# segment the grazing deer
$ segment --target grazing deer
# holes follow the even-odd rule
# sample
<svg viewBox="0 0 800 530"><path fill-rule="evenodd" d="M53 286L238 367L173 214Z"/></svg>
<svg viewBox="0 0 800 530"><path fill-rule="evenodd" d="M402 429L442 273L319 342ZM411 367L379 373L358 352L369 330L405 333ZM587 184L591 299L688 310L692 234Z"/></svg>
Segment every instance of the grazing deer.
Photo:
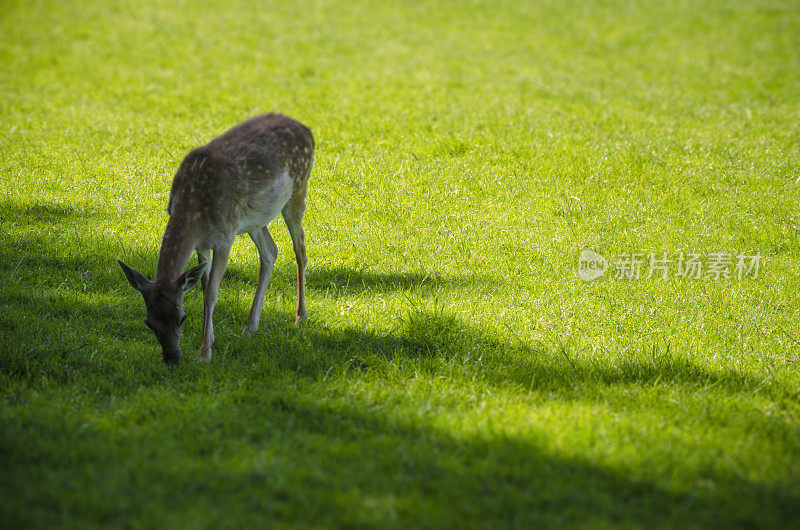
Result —
<svg viewBox="0 0 800 530"><path fill-rule="evenodd" d="M307 317L304 297L307 260L302 224L308 180L312 165L314 142L311 130L293 119L277 114L267 114L250 119L207 144L192 151L184 158L173 180L168 207L169 218L161 245L155 278L151 281L139 272L118 261L130 284L143 295L146 306L146 323L161 344L163 362L178 363L181 356L179 344L182 326L186 317L183 307L183 294L201 280L204 293L204 321L199 360L209 361L214 338L212 317L220 285L235 236L247 232L257 247L260 259L259 279L245 331L254 333L258 327L265 293L277 256L277 247L268 230L269 223L281 212L291 237L297 264L298 301L296 326ZM199 265L183 272L193 250L197 253Z"/></svg>

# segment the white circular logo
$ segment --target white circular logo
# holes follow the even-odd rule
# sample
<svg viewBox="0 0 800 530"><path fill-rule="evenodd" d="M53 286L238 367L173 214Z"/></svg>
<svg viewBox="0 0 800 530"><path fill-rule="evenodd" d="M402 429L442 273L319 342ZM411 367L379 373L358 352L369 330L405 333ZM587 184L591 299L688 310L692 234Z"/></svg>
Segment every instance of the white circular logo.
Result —
<svg viewBox="0 0 800 530"><path fill-rule="evenodd" d="M585 281L592 281L604 275L608 266L607 260L601 255L589 249L585 249L581 251L578 260L578 276Z"/></svg>

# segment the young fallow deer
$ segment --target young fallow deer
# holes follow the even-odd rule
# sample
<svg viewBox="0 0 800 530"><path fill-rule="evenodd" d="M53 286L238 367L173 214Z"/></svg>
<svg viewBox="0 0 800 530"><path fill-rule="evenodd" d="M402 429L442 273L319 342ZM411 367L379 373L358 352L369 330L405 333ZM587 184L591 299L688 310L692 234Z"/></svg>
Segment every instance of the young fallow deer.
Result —
<svg viewBox="0 0 800 530"><path fill-rule="evenodd" d="M308 180L312 165L314 142L311 130L294 120L278 114L267 114L250 119L203 146L191 151L182 162L173 180L168 207L169 218L161 245L155 278L151 281L139 272L118 261L130 284L143 295L146 307L145 323L154 333L162 348L162 357L165 363L178 363L181 356L179 344L182 325L186 317L183 307L183 295L201 279L204 293L204 319L200 360L209 361L214 340L212 316L231 247L236 235L247 232L257 247L260 259L259 279L245 331L254 333L258 327L265 293L277 256L277 248L268 230L269 223L281 212L291 236L297 265L298 301L296 324L300 324L307 316L304 296L307 261L302 223ZM193 250L197 253L199 266L183 272ZM206 268L211 260L210 274Z"/></svg>

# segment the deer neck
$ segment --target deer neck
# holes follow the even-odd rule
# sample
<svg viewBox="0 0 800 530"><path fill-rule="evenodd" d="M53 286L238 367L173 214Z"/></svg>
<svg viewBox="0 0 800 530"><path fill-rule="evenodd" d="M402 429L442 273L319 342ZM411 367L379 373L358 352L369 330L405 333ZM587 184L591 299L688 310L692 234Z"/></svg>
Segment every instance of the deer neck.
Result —
<svg viewBox="0 0 800 530"><path fill-rule="evenodd" d="M167 224L160 249L155 280L158 283L168 283L176 281L183 272L195 246L193 235L188 223L173 211Z"/></svg>

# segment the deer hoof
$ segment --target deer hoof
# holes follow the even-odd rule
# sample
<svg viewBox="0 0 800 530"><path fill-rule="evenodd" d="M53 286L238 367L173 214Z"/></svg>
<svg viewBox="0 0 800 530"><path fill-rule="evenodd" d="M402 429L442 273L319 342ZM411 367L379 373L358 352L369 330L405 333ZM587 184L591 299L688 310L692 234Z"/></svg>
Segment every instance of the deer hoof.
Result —
<svg viewBox="0 0 800 530"><path fill-rule="evenodd" d="M198 362L206 363L210 362L211 358L211 347L209 347L205 349L201 349L200 355L198 357Z"/></svg>

